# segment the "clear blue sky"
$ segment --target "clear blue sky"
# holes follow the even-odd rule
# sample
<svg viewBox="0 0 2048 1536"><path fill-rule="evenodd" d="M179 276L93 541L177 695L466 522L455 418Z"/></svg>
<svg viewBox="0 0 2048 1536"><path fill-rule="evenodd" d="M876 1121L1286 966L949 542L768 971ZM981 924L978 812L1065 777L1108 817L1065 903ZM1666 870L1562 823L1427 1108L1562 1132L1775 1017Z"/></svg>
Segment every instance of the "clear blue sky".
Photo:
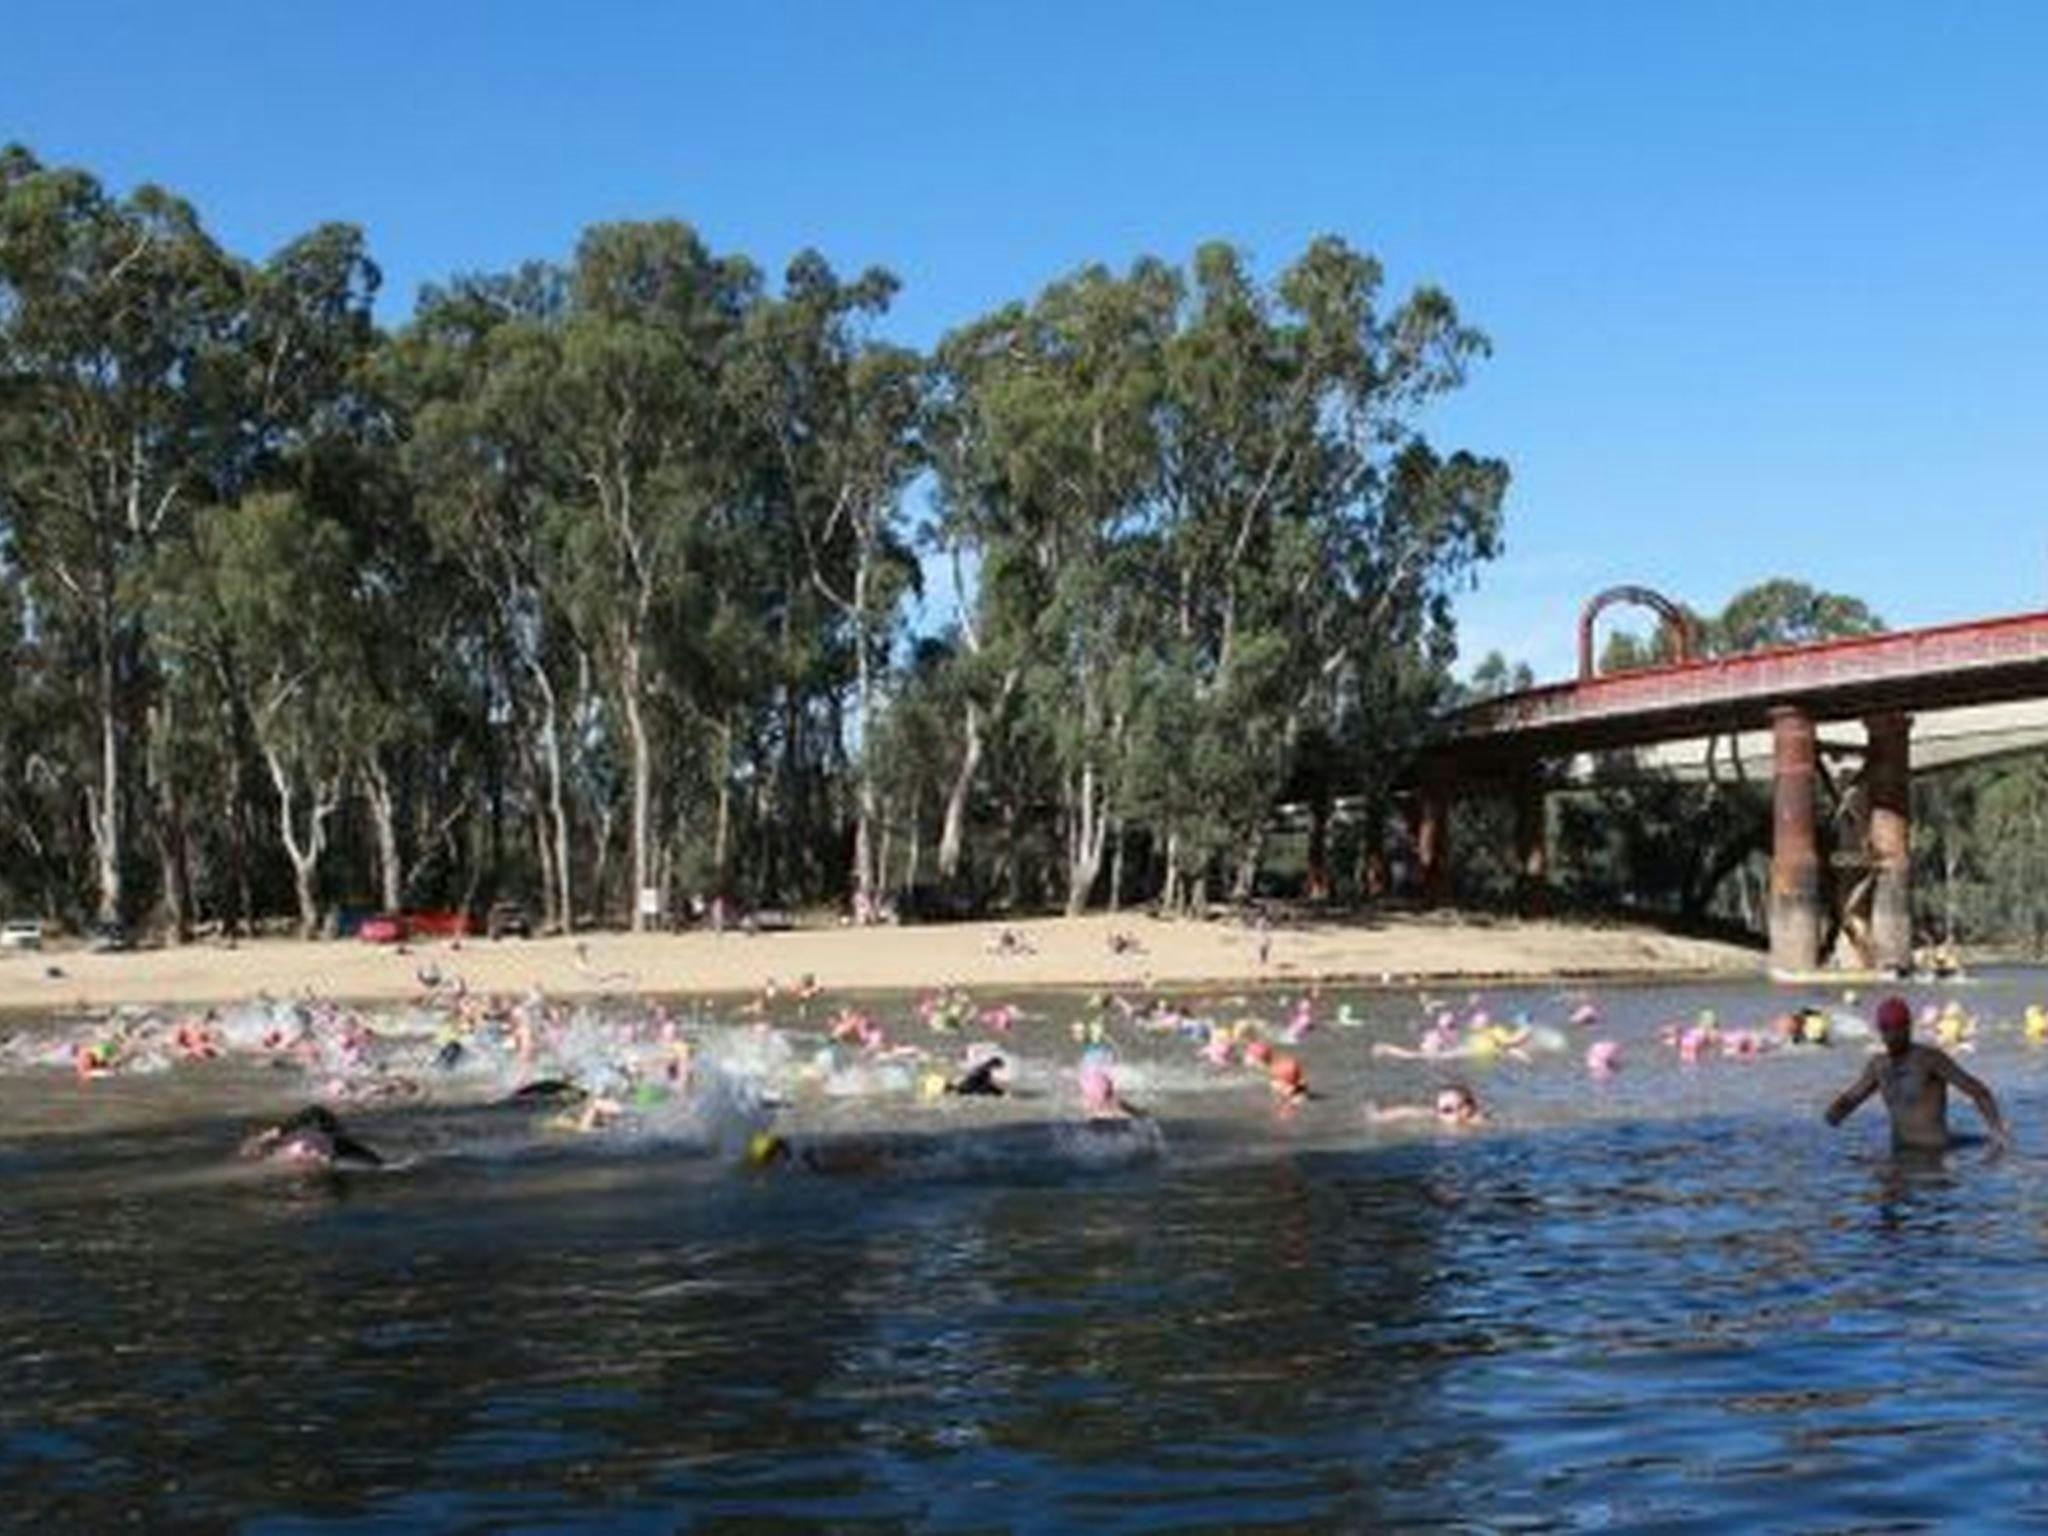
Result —
<svg viewBox="0 0 2048 1536"><path fill-rule="evenodd" d="M1506 456L1514 468L1505 553L1459 607L1467 664L1494 646L1552 676L1568 669L1577 603L1604 584L1645 581L1709 611L1750 582L1781 573L1865 597L1895 626L2048 606L2048 109L2048 7L2035 4L1236 4L616 4L108 4L14 0L0 40L0 133L122 189L153 179L193 199L224 244L255 257L322 219L362 223L387 277L384 318L402 321L421 281L568 253L587 222L674 215L773 270L808 244L845 269L882 262L906 281L890 331L916 344L1088 261L1186 255L1203 238L1230 238L1270 270L1326 230L1380 255L1394 287L1440 282L1494 339L1497 353L1430 426L1439 442Z"/></svg>

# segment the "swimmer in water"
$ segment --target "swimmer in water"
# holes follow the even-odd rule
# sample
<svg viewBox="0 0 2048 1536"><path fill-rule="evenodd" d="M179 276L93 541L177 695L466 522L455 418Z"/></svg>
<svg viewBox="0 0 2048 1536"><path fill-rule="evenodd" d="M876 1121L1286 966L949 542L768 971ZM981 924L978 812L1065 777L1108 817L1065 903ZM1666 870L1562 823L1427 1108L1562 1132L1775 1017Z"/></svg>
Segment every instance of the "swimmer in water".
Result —
<svg viewBox="0 0 2048 1536"><path fill-rule="evenodd" d="M750 1138L745 1158L750 1166L762 1169L781 1169L797 1166L814 1173L831 1176L867 1175L885 1172L890 1164L890 1155L883 1146L853 1141L821 1142L806 1146L799 1153L784 1136L764 1131Z"/></svg>
<svg viewBox="0 0 2048 1536"><path fill-rule="evenodd" d="M1089 1120L1111 1122L1145 1118L1145 1112L1124 1098L1109 1070L1098 1061L1088 1060L1079 1068L1078 1081L1085 1113Z"/></svg>
<svg viewBox="0 0 2048 1536"><path fill-rule="evenodd" d="M371 1168L384 1166L386 1160L372 1148L354 1138L331 1111L318 1104L308 1106L245 1139L240 1148L241 1157L312 1168Z"/></svg>
<svg viewBox="0 0 2048 1536"><path fill-rule="evenodd" d="M1286 1053L1273 1056L1269 1066L1269 1083L1277 1102L1284 1108L1312 1098L1304 1068L1298 1058Z"/></svg>
<svg viewBox="0 0 2048 1536"><path fill-rule="evenodd" d="M1893 1147L1940 1151L1953 1144L1946 1117L1947 1088L1952 1085L1970 1097L1997 1145L2009 1141L2009 1134L1993 1092L1940 1049L1912 1042L1912 1011L1903 997L1887 997L1876 1009L1875 1023L1884 1045L1883 1053L1872 1057L1854 1082L1831 1103L1824 1114L1828 1125L1837 1125L1873 1094L1881 1092L1891 1120Z"/></svg>
<svg viewBox="0 0 2048 1536"><path fill-rule="evenodd" d="M945 1092L959 1096L1006 1096L1007 1090L1000 1076L1007 1070L1003 1056L991 1054L983 1058L960 1077L946 1084Z"/></svg>
<svg viewBox="0 0 2048 1536"><path fill-rule="evenodd" d="M1433 1122L1446 1130L1463 1130L1486 1123L1486 1117L1471 1089L1463 1084L1451 1084L1439 1089L1432 1105L1367 1105L1367 1114L1372 1123L1385 1124Z"/></svg>

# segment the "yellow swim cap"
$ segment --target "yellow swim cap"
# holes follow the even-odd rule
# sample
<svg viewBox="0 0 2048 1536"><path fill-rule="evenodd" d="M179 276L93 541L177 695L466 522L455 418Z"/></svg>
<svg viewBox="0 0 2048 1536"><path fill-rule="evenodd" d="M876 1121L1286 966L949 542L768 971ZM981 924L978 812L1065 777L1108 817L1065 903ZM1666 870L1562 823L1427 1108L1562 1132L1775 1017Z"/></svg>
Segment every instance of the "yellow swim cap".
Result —
<svg viewBox="0 0 2048 1536"><path fill-rule="evenodd" d="M747 1145L746 1155L748 1162L756 1166L766 1166L787 1159L790 1152L789 1143L783 1138L770 1132L760 1132L751 1137Z"/></svg>

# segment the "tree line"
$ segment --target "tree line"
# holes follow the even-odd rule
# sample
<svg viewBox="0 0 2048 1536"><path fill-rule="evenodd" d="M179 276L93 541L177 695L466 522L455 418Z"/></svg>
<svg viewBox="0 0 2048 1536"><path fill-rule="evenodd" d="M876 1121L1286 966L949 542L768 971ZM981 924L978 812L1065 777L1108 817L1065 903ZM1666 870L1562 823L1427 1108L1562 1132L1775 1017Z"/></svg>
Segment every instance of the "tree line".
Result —
<svg viewBox="0 0 2048 1536"><path fill-rule="evenodd" d="M674 220L594 225L569 258L432 284L395 329L375 320L379 272L358 228L324 223L260 261L224 251L189 203L153 185L122 194L14 145L0 167L0 900L62 919L143 922L176 936L287 915L310 934L341 904L394 908L530 900L551 925L663 921L696 897L753 905L835 904L864 920L905 902L967 909L1194 903L1259 888L1276 805L1357 793L1382 824L1407 754L1450 686L1453 595L1499 547L1505 464L1430 443L1423 418L1489 349L1444 293L1425 286L1390 302L1378 263L1336 238L1317 239L1268 281L1233 247L1079 270L913 350L882 335L897 280L799 254L778 282Z"/></svg>

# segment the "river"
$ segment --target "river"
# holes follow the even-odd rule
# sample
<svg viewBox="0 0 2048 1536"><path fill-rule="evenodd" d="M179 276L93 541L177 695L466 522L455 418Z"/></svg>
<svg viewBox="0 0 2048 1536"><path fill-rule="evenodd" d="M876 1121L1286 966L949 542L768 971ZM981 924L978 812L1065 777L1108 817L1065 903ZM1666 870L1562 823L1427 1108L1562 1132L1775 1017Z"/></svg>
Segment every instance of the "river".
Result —
<svg viewBox="0 0 2048 1536"><path fill-rule="evenodd" d="M2022 1529L2048 1522L2048 1200L2041 1123L2048 1064L2017 1024L2048 978L2018 969L1908 994L1919 1004L1959 1000L1978 1020L1969 1065L2000 1091L2017 1145L1896 1159L1875 1102L1836 1131L1818 1113L1864 1059L1859 1042L1684 1064L1659 1034L1709 1008L1727 1025L1764 1023L1789 997L1757 984L1446 992L1432 1005L1535 1020L1555 1051L1461 1064L1375 1060L1371 1041L1412 1042L1429 1008L1412 993L1330 994L1298 1049L1316 1097L1283 1109L1256 1074L1207 1065L1185 1028L1154 1029L1074 995L1019 998L1024 1018L994 1040L1013 1062L1013 1098L932 1100L843 1053L821 1081L827 1005L756 1021L685 1019L704 1071L773 1088L662 1134L563 1135L459 1093L349 1115L400 1167L334 1176L260 1176L232 1155L250 1126L309 1093L293 1073L244 1058L99 1079L18 1063L0 1081L0 1524L63 1530L1119 1531ZM1368 1124L1365 1100L1416 1102L1454 1076L1476 1088L1490 1119L1470 1132ZM1091 1018L1142 1123L1093 1127L1080 1119L1071 1078ZM769 1121L799 1149L863 1148L865 1161L750 1167L743 1142ZM1184 998L1188 1014L1284 1020L1288 998ZM924 1038L908 997L862 1001L902 1038ZM1581 1060L1591 1038L1619 1042L1621 1070L1595 1080ZM16 1028L21 1040L97 1027L54 1019Z"/></svg>

